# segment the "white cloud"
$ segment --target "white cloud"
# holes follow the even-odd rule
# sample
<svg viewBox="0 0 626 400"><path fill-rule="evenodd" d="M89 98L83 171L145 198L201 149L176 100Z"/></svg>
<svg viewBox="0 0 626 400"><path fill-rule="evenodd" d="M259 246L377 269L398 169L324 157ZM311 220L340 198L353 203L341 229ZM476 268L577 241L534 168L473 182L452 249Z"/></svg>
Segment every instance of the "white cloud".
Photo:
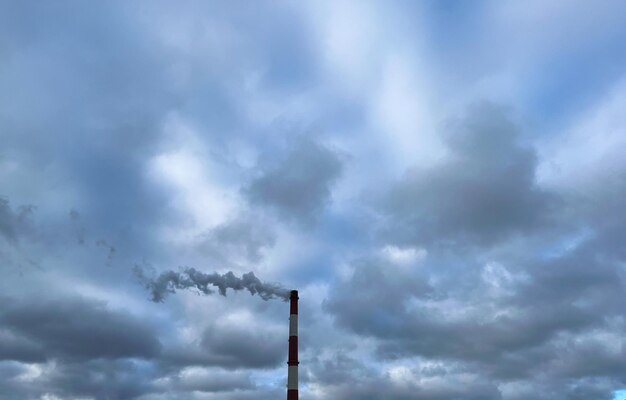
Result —
<svg viewBox="0 0 626 400"><path fill-rule="evenodd" d="M383 247L382 251L383 255L388 258L392 262L401 266L406 266L413 265L426 259L428 253L426 249L422 248L418 248L410 247L403 248L391 245Z"/></svg>
<svg viewBox="0 0 626 400"><path fill-rule="evenodd" d="M163 226L164 234L167 238L176 242L187 242L208 229L226 221L233 215L237 208L238 200L237 187L232 187L222 179L223 174L218 164L214 163L205 149L205 145L193 128L174 114L165 125L167 136L171 141L165 150L151 159L148 166L148 175L154 181L168 187L173 194L173 206L188 222L179 226Z"/></svg>

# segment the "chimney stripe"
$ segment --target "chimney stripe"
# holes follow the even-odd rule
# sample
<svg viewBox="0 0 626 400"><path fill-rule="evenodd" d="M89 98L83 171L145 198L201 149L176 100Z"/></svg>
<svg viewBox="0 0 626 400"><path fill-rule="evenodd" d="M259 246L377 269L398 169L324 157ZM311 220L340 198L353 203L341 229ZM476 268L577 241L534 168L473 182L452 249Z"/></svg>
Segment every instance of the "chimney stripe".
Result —
<svg viewBox="0 0 626 400"><path fill-rule="evenodd" d="M290 315L289 335L290 336L298 336L298 322L297 315L293 314L295 315Z"/></svg>

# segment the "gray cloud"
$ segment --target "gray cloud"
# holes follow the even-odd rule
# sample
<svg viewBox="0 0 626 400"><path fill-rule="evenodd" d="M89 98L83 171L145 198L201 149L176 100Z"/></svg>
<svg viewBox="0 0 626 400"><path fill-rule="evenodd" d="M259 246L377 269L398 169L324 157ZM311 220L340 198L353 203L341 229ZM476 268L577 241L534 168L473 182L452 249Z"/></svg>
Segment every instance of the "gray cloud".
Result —
<svg viewBox="0 0 626 400"><path fill-rule="evenodd" d="M355 262L354 271L349 280L343 281L335 287L325 303L325 308L337 316L337 320L340 325L347 325L358 333L388 336L403 330L407 321L403 305L409 297L427 299L433 295L433 291L428 282L428 276L413 273L409 271L404 272L379 257L374 256L370 259L359 260Z"/></svg>
<svg viewBox="0 0 626 400"><path fill-rule="evenodd" d="M0 313L0 365L13 366L16 372L14 378L0 383L0 393L6 399L35 398L50 395L72 398L88 396L98 399L118 398L123 399L133 399L143 393L151 391L151 381L156 375L149 361L159 357L161 346L152 326L127 312L110 310L103 303L81 298L63 298L44 298L27 300L3 298ZM23 385L20 380L32 373L34 367L39 372L29 385Z"/></svg>
<svg viewBox="0 0 626 400"><path fill-rule="evenodd" d="M374 257L368 263L356 262L353 275L335 287L325 306L335 315L337 325L362 336L376 339L378 356L384 359L398 360L418 356L445 363L461 362L504 385L527 384L528 393L551 392L546 398L575 399L593 394L598 398L608 398L612 387L623 385L620 339L624 313L620 306L624 288L621 247L612 245L606 236L613 236L614 230L598 229L590 238L548 256L534 254L519 258L514 257L486 265L465 251L463 261L455 260L450 265L450 256L434 251L410 274L424 287L427 281L430 287L426 292L411 292L404 287L407 281L402 270ZM577 382L566 389L561 388L570 381ZM507 393L504 398L524 398ZM457 262L464 266L461 272L456 266ZM589 381L591 377L604 383Z"/></svg>
<svg viewBox="0 0 626 400"><path fill-rule="evenodd" d="M74 398L82 396L89 396L99 400L112 398L123 399L134 399L144 393L153 391L150 380L152 374L149 367L135 360L115 360L95 359L80 363L70 363L58 364L36 385L31 390L31 395L40 395L46 393L64 397Z"/></svg>
<svg viewBox="0 0 626 400"><path fill-rule="evenodd" d="M160 353L160 344L151 327L143 322L124 312L117 312L109 310L101 303L79 298L71 299L43 299L26 301L11 299L4 299L0 317L0 326L3 332L0 336L0 352L5 360L30 361L39 361L56 359L67 360L114 359L134 357L139 358L154 358Z"/></svg>
<svg viewBox="0 0 626 400"><path fill-rule="evenodd" d="M234 366L258 368L276 367L284 362L286 353L284 332L260 328L253 330L234 329L226 327L219 329L207 329L202 337L201 346L215 360L222 366L230 367Z"/></svg>
<svg viewBox="0 0 626 400"><path fill-rule="evenodd" d="M251 217L245 218L241 217L219 225L200 235L198 247L199 251L210 257L217 263L226 265L240 259L244 261L253 262L260 262L263 250L270 248L275 244L276 236L271 227L267 221L261 221Z"/></svg>
<svg viewBox="0 0 626 400"><path fill-rule="evenodd" d="M502 107L487 103L480 103L469 109L465 117L449 123L444 137L450 154L442 163L426 170L416 169L407 172L404 178L393 187L384 201L384 208L389 219L389 226L384 231L385 236L393 238L402 243L491 243L502 240L513 234L527 233L548 223L555 205L555 198L537 186L535 182L536 155L532 148L523 145L519 129L509 118Z"/></svg>
<svg viewBox="0 0 626 400"><path fill-rule="evenodd" d="M380 400L385 399L389 399L400 400L404 399L435 400L441 400L461 397L465 399L478 400L496 400L502 398L496 387L486 383L475 383L469 384L465 383L462 387L456 387L448 386L440 388L426 388L416 385L410 385L407 387L397 386L390 383L387 380L382 379L355 384L346 384L338 386L330 386L328 389L329 395L336 399L357 399L361 400L372 399Z"/></svg>
<svg viewBox="0 0 626 400"><path fill-rule="evenodd" d="M605 192L592 193L584 197L540 189L535 182L536 156L530 148L521 145L522 136L497 107L483 105L455 124L446 139L451 153L443 163L427 171L412 172L394 187L379 210L384 216L383 241L409 246L421 245L428 249L426 258L417 265L396 266L376 255L354 261L352 275L337 282L324 306L334 315L337 326L375 341L378 358L400 361L413 356L445 364L458 363L482 373L478 386L493 378L499 385L494 398L516 399L531 396L566 399L610 397L611 388L624 386L619 338L624 316L621 298L624 290L622 216L608 217L609 209L590 210L591 198L597 206L612 202ZM620 196L615 189L608 196ZM454 398L450 392L442 398Z"/></svg>
<svg viewBox="0 0 626 400"><path fill-rule="evenodd" d="M625 37L620 9L612 1L592 11L586 7L548 7L534 0L522 8L496 2L479 7L372 5L319 2L303 7L280 3L255 3L240 7L212 2L112 1L98 4L69 0L53 2L2 2L0 6L0 293L0 399L173 399L252 400L284 397L287 322L285 304L245 296L213 297L177 296L162 304L151 304L130 271L134 264L213 265L240 272L248 264L260 265L279 281L297 282L301 290L301 357L302 399L397 399L608 400L613 390L626 388L623 297L626 236L624 165L620 158L624 85L614 85L625 59L618 50ZM254 276L214 275L188 271L168 272L147 281L158 299L183 287L204 293L234 288L268 296L277 293ZM455 106L481 96L509 99L522 123L497 104L478 104L437 132L419 131ZM430 136L440 138L447 152L437 163L396 175L412 157L410 144L427 154ZM554 181L537 180L537 165L553 165L545 144L549 136L563 153L556 157ZM592 138L602 129L613 132L605 143L571 144L568 130L596 127L580 134ZM285 140L285 122L322 133ZM606 89L613 84L615 103L606 124L583 122L604 118ZM157 172L154 163L170 156L193 159L193 168L165 163ZM387 246L410 255L419 252L420 260L399 261L380 250ZM611 160L591 166L610 147ZM332 143L350 153L350 166ZM110 305L83 296L111 299ZM336 190L342 202L331 203ZM358 196L364 187L373 196Z"/></svg>
<svg viewBox="0 0 626 400"><path fill-rule="evenodd" d="M366 366L360 361L345 354L341 353L326 357L322 357L314 361L314 365L311 369L312 378L318 383L323 382L329 396L338 399L437 399L461 398L476 399L501 399L502 396L496 385L467 370L449 371L452 373L439 376L430 375L428 379L420 379L425 375L421 369L404 367L400 368L397 373L377 371ZM461 385L460 375L465 375L462 379Z"/></svg>
<svg viewBox="0 0 626 400"><path fill-rule="evenodd" d="M19 333L5 327L0 330L0 360L6 360L26 362L40 362L45 360L45 347L43 343L29 339L20 335Z"/></svg>
<svg viewBox="0 0 626 400"><path fill-rule="evenodd" d="M347 354L343 350L329 357L325 357L317 354L307 360L303 369L304 373L302 377L304 381L321 382L327 385L341 385L347 382L370 381L377 379L377 373L373 368L369 368L363 363Z"/></svg>
<svg viewBox="0 0 626 400"><path fill-rule="evenodd" d="M223 321L219 321L205 329L198 342L172 346L165 350L164 359L167 364L182 366L206 366L226 368L230 370L246 368L273 368L282 364L286 359L285 335L273 328L257 323L253 325L248 324L241 326Z"/></svg>
<svg viewBox="0 0 626 400"><path fill-rule="evenodd" d="M213 393L217 393L247 390L251 390L256 388L248 372L242 371L228 371L209 369L200 369L194 373L182 374L178 374L167 378L167 384L162 387L163 392L168 392L175 394L182 392L189 394L194 392Z"/></svg>
<svg viewBox="0 0 626 400"><path fill-rule="evenodd" d="M276 157L274 154L257 167L262 172L259 176L254 178L244 190L245 195L252 204L270 207L285 217L307 223L313 221L317 215L331 199L331 188L341 173L343 161L339 154L334 150L307 138L301 137L292 141L285 155Z"/></svg>

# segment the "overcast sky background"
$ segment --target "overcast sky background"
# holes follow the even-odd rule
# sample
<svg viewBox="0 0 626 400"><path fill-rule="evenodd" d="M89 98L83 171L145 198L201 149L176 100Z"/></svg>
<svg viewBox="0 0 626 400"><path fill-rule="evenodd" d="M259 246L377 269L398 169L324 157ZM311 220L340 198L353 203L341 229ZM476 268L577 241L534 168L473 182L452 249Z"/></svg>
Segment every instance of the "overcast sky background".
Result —
<svg viewBox="0 0 626 400"><path fill-rule="evenodd" d="M187 266L206 272L253 272L263 280L300 290L300 388L302 400L610 400L626 387L626 50L626 4L622 1L291 1L0 1L0 399L268 400L285 397L288 321L288 304L240 292L207 296L184 290L156 305L132 271L135 265L152 274Z"/></svg>

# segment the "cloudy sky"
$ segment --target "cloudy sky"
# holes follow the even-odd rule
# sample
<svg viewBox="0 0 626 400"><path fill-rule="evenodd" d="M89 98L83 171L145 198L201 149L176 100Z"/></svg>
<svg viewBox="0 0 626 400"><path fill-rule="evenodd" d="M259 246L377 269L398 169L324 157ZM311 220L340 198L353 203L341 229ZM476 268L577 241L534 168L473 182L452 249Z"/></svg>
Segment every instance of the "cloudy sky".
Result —
<svg viewBox="0 0 626 400"><path fill-rule="evenodd" d="M619 1L262 1L3 1L0 9L0 399L268 400L285 397L288 321L288 304L241 292L207 295L182 290L155 304L135 270L149 276L190 266L202 272L253 273L265 281L300 291L300 391L303 400L611 400L626 388L626 51L626 3Z"/></svg>

